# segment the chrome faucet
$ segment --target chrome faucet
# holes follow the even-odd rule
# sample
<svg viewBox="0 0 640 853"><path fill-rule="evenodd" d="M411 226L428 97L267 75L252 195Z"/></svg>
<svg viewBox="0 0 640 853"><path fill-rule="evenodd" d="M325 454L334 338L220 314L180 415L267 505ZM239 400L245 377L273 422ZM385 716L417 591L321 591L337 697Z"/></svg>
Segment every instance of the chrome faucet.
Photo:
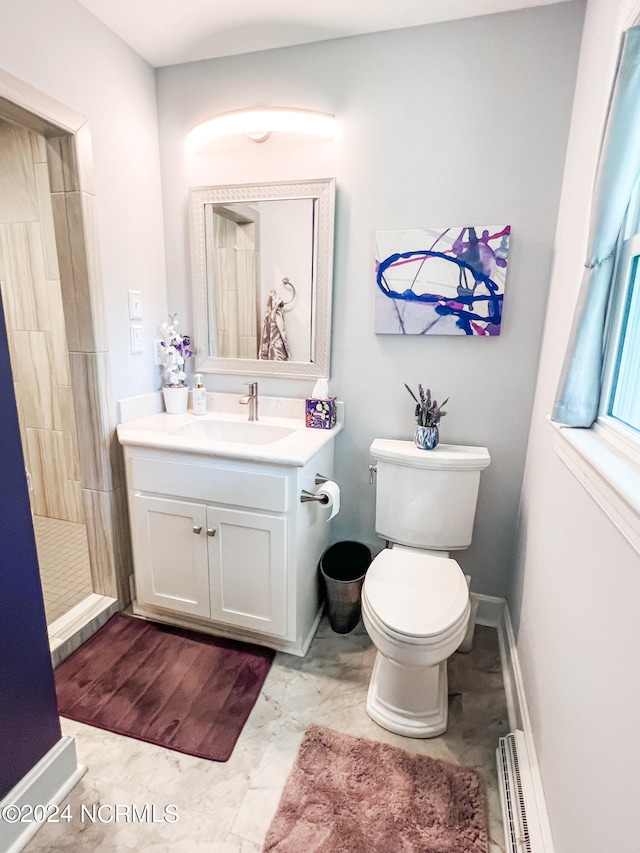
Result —
<svg viewBox="0 0 640 853"><path fill-rule="evenodd" d="M249 382L244 384L249 385L249 394L240 398L239 403L249 405L249 421L258 421L258 382Z"/></svg>

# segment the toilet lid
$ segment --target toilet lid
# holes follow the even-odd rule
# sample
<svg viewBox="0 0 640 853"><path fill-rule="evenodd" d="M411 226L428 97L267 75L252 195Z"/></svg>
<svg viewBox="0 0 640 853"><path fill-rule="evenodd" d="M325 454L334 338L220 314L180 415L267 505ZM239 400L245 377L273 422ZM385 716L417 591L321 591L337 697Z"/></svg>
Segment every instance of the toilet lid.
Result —
<svg viewBox="0 0 640 853"><path fill-rule="evenodd" d="M369 605L381 621L394 632L415 637L427 637L440 634L455 624L465 612L469 596L468 587L463 573L455 560L442 557L437 557L406 550L385 549L374 559L367 572L365 580L365 592Z"/></svg>

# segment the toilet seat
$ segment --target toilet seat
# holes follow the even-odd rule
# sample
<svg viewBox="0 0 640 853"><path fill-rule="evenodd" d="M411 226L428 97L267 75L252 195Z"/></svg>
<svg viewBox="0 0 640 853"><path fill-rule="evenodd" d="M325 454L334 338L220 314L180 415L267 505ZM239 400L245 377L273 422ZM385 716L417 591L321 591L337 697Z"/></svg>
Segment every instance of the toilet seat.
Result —
<svg viewBox="0 0 640 853"><path fill-rule="evenodd" d="M469 604L469 594L467 582L457 562L449 558L439 557L405 549L385 549L372 561L365 578L362 594L364 607L386 633L406 642L426 642L444 639L443 635L454 633L462 622L468 618Z"/></svg>

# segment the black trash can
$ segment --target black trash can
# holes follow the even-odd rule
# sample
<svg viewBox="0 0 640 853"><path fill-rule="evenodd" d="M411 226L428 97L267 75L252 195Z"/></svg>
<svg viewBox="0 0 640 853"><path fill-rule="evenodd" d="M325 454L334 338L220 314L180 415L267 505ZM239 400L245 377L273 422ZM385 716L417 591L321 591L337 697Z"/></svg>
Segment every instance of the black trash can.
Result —
<svg viewBox="0 0 640 853"><path fill-rule="evenodd" d="M343 635L353 630L359 621L361 610L361 591L366 572L372 560L370 549L364 544L353 541L343 541L330 546L321 558L320 569L326 585L328 614L330 624L333 631Z"/></svg>

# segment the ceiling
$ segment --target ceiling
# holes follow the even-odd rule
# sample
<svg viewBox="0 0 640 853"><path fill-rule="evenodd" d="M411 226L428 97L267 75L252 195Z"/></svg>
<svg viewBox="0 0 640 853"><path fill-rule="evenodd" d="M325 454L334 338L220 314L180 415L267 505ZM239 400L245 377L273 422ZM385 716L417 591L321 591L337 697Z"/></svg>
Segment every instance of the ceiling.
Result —
<svg viewBox="0 0 640 853"><path fill-rule="evenodd" d="M550 4L569 0L77 0L119 36L152 65L156 67L380 31Z"/></svg>

